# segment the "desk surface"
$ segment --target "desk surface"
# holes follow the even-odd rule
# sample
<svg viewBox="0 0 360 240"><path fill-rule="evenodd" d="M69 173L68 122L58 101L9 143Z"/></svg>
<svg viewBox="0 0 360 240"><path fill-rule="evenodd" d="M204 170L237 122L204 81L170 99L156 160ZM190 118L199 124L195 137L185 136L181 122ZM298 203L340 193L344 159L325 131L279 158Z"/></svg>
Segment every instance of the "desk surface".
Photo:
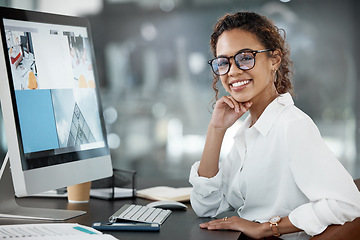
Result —
<svg viewBox="0 0 360 240"><path fill-rule="evenodd" d="M239 232L231 231L211 231L200 229L199 224L212 219L206 218L198 218L188 203L188 208L186 211L174 210L167 220L163 223L159 232L140 232L118 231L105 232L111 234L121 240L142 239L154 239L158 240L165 239L192 239L203 240L220 239L224 240L229 239L235 240L240 236ZM84 225L91 226L93 222L106 222L109 216L115 212L124 204L128 203L145 205L151 201L139 198L115 200L111 201L91 198L89 203L83 204L68 204L67 199L39 198L32 197L28 198L16 199L19 205L27 207L33 207L50 208L63 209L84 210L88 213L79 217L68 220L67 222L83 224ZM4 219L0 219L0 225L15 224L40 223L40 221L30 220Z"/></svg>

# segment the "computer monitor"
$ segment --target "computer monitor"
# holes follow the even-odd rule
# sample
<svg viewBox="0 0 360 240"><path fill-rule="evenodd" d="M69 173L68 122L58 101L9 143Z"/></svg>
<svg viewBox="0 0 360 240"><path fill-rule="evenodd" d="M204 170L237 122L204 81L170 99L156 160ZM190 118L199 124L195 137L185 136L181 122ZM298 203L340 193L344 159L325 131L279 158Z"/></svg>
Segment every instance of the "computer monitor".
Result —
<svg viewBox="0 0 360 240"><path fill-rule="evenodd" d="M112 172L112 166L100 101L98 78L89 24L85 18L67 16L0 7L0 16L1 39L0 44L0 89L1 105L5 126L12 179L16 196L26 196L111 176ZM1 203L0 216L13 215L3 202L14 198L14 193L8 193L8 183L5 183L6 161L0 173L4 176L0 179L0 193ZM25 217L62 220L73 216L68 214L55 216L60 211L43 211L38 217L39 209L30 210L26 209L15 214ZM12 208L20 209L10 202Z"/></svg>

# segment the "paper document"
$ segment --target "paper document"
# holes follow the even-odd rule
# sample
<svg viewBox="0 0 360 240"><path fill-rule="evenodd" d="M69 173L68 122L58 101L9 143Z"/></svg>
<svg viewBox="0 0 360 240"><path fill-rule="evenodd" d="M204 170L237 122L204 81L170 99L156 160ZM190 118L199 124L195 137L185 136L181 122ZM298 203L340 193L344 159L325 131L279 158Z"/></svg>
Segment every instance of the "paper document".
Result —
<svg viewBox="0 0 360 240"><path fill-rule="evenodd" d="M137 196L139 197L146 198L152 200L172 201L176 201L185 202L190 200L190 193L192 189L192 187L185 187L177 188L165 186L157 186L159 187L145 188L147 189L138 190L137 192Z"/></svg>
<svg viewBox="0 0 360 240"><path fill-rule="evenodd" d="M19 239L38 240L58 240L65 239L70 240L75 239L80 240L91 239L101 240L103 239L108 240L112 240L117 239L110 235L105 234L93 228L77 224L71 223L51 223L49 224L33 224L11 225L4 225L0 226L0 239L11 239L15 238Z"/></svg>

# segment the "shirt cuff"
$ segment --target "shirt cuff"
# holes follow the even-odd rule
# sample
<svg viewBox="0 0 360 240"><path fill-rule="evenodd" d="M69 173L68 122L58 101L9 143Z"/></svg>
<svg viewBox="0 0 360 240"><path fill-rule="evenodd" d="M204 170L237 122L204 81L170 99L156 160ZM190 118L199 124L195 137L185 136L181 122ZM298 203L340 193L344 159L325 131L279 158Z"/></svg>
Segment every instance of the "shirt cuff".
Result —
<svg viewBox="0 0 360 240"><path fill-rule="evenodd" d="M222 182L222 172L220 168L219 171L214 177L210 178L202 177L198 175L198 170L200 162L198 160L191 168L189 180L193 187L193 192L203 197L207 197L220 189Z"/></svg>
<svg viewBox="0 0 360 240"><path fill-rule="evenodd" d="M320 220L316 213L315 208L321 209L325 209L324 202L320 201L313 203L308 203L300 206L293 210L289 215L289 219L292 224L296 227L303 230L309 235L313 236L319 234L324 231L327 227L328 225Z"/></svg>

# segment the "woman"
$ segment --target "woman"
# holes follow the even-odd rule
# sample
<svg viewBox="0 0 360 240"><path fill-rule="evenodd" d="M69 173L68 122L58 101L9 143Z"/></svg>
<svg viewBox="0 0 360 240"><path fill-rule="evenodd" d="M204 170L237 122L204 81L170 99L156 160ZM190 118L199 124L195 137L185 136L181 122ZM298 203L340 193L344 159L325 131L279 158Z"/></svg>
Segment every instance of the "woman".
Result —
<svg viewBox="0 0 360 240"><path fill-rule="evenodd" d="M324 143L317 128L311 119L295 106L291 96L292 86L290 79L289 52L278 28L266 18L255 13L247 12L240 12L232 15L228 14L219 20L215 26L210 43L215 58L209 61L214 73L214 87L217 96L216 84L219 79L228 95L217 100L208 128L205 146L201 160L193 165L190 175L190 181L194 188L191 194L191 203L194 210L199 216L212 217L231 209L235 209L239 216L214 220L200 225L200 227L211 230L220 229L228 229L240 231L253 238L260 238L274 235L283 239L307 239L324 231L328 225L344 223L360 216L360 194L350 176ZM250 113L234 137L234 144L226 160L219 163L220 150L225 131L247 111Z"/></svg>

